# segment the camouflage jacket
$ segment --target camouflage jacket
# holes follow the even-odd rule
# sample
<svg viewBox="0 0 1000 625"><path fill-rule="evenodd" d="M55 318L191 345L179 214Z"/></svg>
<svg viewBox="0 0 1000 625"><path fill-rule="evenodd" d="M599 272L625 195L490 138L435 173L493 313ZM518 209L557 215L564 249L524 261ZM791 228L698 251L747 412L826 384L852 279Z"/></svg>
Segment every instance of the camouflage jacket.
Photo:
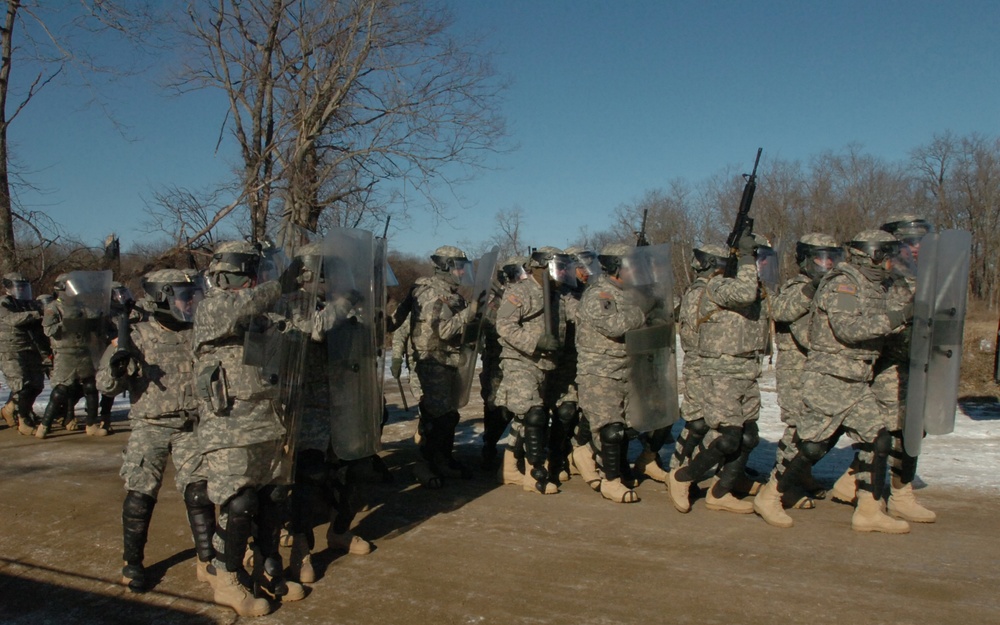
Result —
<svg viewBox="0 0 1000 625"><path fill-rule="evenodd" d="M729 375L743 379L757 377L759 370L758 360L767 345L769 321L764 302L762 290L758 282L756 265L752 263L742 263L735 278L728 278L720 274L712 275L699 298L698 313L698 351L700 369L713 375Z"/></svg>
<svg viewBox="0 0 1000 625"><path fill-rule="evenodd" d="M544 352L536 349L538 341L545 332L544 299L542 287L533 276L508 287L504 292L504 298L497 312L496 323L496 330L499 336L503 358L516 358L534 363L540 370L555 370L560 352ZM553 292L551 301L559 309L553 313L553 329L562 346L566 336L567 311L558 292Z"/></svg>
<svg viewBox="0 0 1000 625"><path fill-rule="evenodd" d="M626 379L628 374L628 363L625 347L625 333L645 326L645 315L639 307L627 300L625 291L607 275L601 275L595 283L586 289L580 301L576 321L576 347L578 355L577 370L580 375L592 375L617 379Z"/></svg>
<svg viewBox="0 0 1000 625"><path fill-rule="evenodd" d="M777 294L771 300L771 315L775 322L775 341L778 352L776 367L780 369L793 370L800 370L804 367L808 350L808 336L809 314L812 297L804 292L812 282L810 276L800 273L783 283Z"/></svg>
<svg viewBox="0 0 1000 625"><path fill-rule="evenodd" d="M886 344L881 357L891 364L904 365L909 363L912 331L912 323L908 322L900 330L886 337ZM888 289L888 301L887 305L890 310L900 310L908 304L913 302L915 291L915 280L900 274L893 274L891 283Z"/></svg>
<svg viewBox="0 0 1000 625"><path fill-rule="evenodd" d="M129 327L131 359L125 375L119 378L113 377L109 365L111 357L118 349L117 345L110 345L103 354L96 378L98 389L104 395L116 395L128 390L131 402L129 418L138 419L176 421L179 426L197 412L198 405L194 392L192 341L193 332L191 328L171 330L158 322L150 315Z"/></svg>
<svg viewBox="0 0 1000 625"><path fill-rule="evenodd" d="M397 308L389 322L390 330L399 327L408 315L410 322L410 337L416 361L431 361L454 367L459 365L463 334L467 325L472 319L473 312L455 286L436 274L430 278L418 278L405 301Z"/></svg>
<svg viewBox="0 0 1000 625"><path fill-rule="evenodd" d="M68 305L57 299L50 303L45 309L42 320L43 331L49 338L53 353L65 363L80 363L98 359L105 346L105 320L103 316L96 316L80 307L73 305Z"/></svg>
<svg viewBox="0 0 1000 625"><path fill-rule="evenodd" d="M840 262L822 281L812 303L809 331L810 348L806 365L806 370L833 375L850 380L867 381L872 380L872 365L883 349L886 337L894 331L886 314L888 298L884 282L873 282L848 262Z"/></svg>
<svg viewBox="0 0 1000 625"><path fill-rule="evenodd" d="M42 329L42 314L35 306L33 302L23 302L8 295L0 299L0 357L7 358L15 358L20 354L26 351L35 351L40 353L48 351L48 340L44 335Z"/></svg>

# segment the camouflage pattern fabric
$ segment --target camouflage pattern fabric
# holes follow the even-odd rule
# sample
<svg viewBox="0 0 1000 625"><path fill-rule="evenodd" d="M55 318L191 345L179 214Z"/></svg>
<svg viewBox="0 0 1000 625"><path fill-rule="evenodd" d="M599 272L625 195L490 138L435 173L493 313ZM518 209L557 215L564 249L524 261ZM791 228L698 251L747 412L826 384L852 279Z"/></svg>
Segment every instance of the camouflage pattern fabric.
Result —
<svg viewBox="0 0 1000 625"><path fill-rule="evenodd" d="M482 347L480 353L480 357L482 365L479 376L481 387L481 396L487 410L497 407L496 392L502 378L502 370L500 365L502 349L499 336L496 330L496 316L503 298L503 288L498 285L494 285L483 314L482 337Z"/></svg>
<svg viewBox="0 0 1000 625"><path fill-rule="evenodd" d="M700 360L698 354L698 309L704 289L708 282L708 277L701 275L695 279L682 296L678 309L678 331L684 356L682 365L683 399L681 409L685 421L692 421L703 417L705 408L704 400L705 390L699 385L702 378L699 367Z"/></svg>
<svg viewBox="0 0 1000 625"><path fill-rule="evenodd" d="M699 367L706 375L754 380L759 376L760 370L759 358L767 343L769 322L758 283L756 266L753 262L740 265L735 278L728 278L720 274L714 275L707 283L699 299L698 312L698 354L700 358Z"/></svg>
<svg viewBox="0 0 1000 625"><path fill-rule="evenodd" d="M98 340L97 334L76 332L65 329L63 323L64 315L77 313L65 310L63 303L57 299L47 306L44 313L42 324L45 335L49 337L53 354L53 366L50 376L52 386L64 385L69 386L78 381L93 377L95 373L95 356L93 352ZM95 327L95 333L98 328L103 328L102 324Z"/></svg>
<svg viewBox="0 0 1000 625"><path fill-rule="evenodd" d="M566 316L566 329L563 348L560 352L556 367L551 377L551 382L547 388L546 405L557 407L568 402L579 402L577 380L578 372L578 353L576 347L576 323L579 305L579 294L566 288L560 295L561 300L560 305Z"/></svg>
<svg viewBox="0 0 1000 625"><path fill-rule="evenodd" d="M576 317L577 381L581 409L589 421L593 433L612 423L627 423L628 391L628 362L624 339L626 332L645 326L645 315L639 307L629 301L620 285L606 275L601 275L596 282L585 291L578 306Z"/></svg>
<svg viewBox="0 0 1000 625"><path fill-rule="evenodd" d="M410 337L414 350L414 355L417 361L431 361L456 368L460 363L460 350L462 334L471 316L472 312L465 300L457 291L457 286L453 285L440 276L435 276L417 279L409 297L409 311L403 305L399 307L410 315L411 332Z"/></svg>
<svg viewBox="0 0 1000 625"><path fill-rule="evenodd" d="M412 341L410 340L411 332L410 323L404 322L393 332L392 343L392 350L393 358L402 358L407 365L408 369L405 374L401 373L401 383L407 384L413 397L419 402L422 396L422 392L418 377L415 372L415 360L413 353Z"/></svg>
<svg viewBox="0 0 1000 625"><path fill-rule="evenodd" d="M801 372L804 368L808 351L807 342L808 317L812 299L804 290L812 283L811 278L800 273L782 285L777 295L771 299L771 315L775 322L777 355L775 368L776 372L776 387L782 422L794 427L798 415L802 412Z"/></svg>
<svg viewBox="0 0 1000 625"><path fill-rule="evenodd" d="M134 491L157 498L162 484L168 457L172 460L175 471L175 485L182 496L187 485L194 482L206 480L207 476L203 473L201 448L193 427L198 418L194 415L173 414L173 418L159 419L130 418L131 430L126 447L123 452L123 463L120 472L126 491ZM175 423L183 419L183 423L179 428Z"/></svg>

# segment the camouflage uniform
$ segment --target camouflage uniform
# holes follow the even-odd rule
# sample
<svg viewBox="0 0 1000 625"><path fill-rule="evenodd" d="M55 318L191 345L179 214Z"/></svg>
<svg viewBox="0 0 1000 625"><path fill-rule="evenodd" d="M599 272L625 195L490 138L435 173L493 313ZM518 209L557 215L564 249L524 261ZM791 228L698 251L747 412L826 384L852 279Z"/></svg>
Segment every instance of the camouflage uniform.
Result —
<svg viewBox="0 0 1000 625"><path fill-rule="evenodd" d="M538 349L539 342L545 335L544 297L540 280L549 285L549 278L543 269L535 269L532 277L512 285L504 293L504 298L497 312L496 330L500 338L502 379L497 390L497 403L506 406L513 414L516 423L512 425L515 449L519 435L524 441L526 461L534 468L529 472L539 492L549 492L549 476L546 468L549 418L549 412L546 406L547 389L560 358L558 349ZM553 312L553 329L558 347L564 345L567 319L565 307L558 305L561 300L556 290L551 300L558 310Z"/></svg>
<svg viewBox="0 0 1000 625"><path fill-rule="evenodd" d="M129 328L130 347L123 353L117 345L110 345L104 353L96 377L100 393L111 396L127 391L131 401L129 416L131 431L123 456L121 475L127 493L123 505L124 561L123 577L131 590L145 591L145 573L142 565L150 521L166 469L168 456L172 461L175 471L175 483L185 501L199 562L206 565L213 557L212 537L215 527L215 509L207 494L206 476L202 469L202 454L195 431L198 422L197 403L194 390L191 323L159 317L168 312L148 298L140 301L140 311ZM168 282L180 286L194 281L195 276L177 269L147 273L148 293Z"/></svg>
<svg viewBox="0 0 1000 625"><path fill-rule="evenodd" d="M757 381L760 371L760 359L768 340L768 316L751 248L757 243L752 238L742 244L738 268L734 279L717 273L711 277L698 298L697 313L698 332L697 355L705 408L703 420L688 421L684 429L693 430L683 436L686 445L678 444L686 455L694 453L689 442L708 435L694 429L706 426L718 436L687 463L688 457L679 458L679 468L672 471L669 483L672 502L679 511L686 512L691 508L687 498L689 483L700 479L710 468L719 465L719 479L710 490L707 501L708 508L744 513L752 512L752 505L735 501L730 493L741 479L750 453L759 441L757 422L760 406L760 395Z"/></svg>
<svg viewBox="0 0 1000 625"><path fill-rule="evenodd" d="M410 324L404 321L393 333L392 340L393 366L396 366L396 360L401 369L404 361L407 363L407 384L412 395L419 402L422 395L419 379L415 373L415 363L412 355L413 349L411 337L411 329Z"/></svg>
<svg viewBox="0 0 1000 625"><path fill-rule="evenodd" d="M698 422L699 429L704 423L706 389L704 383L708 379L701 375L699 368L698 341L698 307L710 275L698 275L682 296L678 313L678 331L683 352L682 375L684 386L682 409L684 420L689 423ZM703 438L707 432L706 426L703 432L696 433L687 428L683 430L676 444L674 453L671 458L670 469L678 469L682 458L692 457L696 453L695 447L703 443Z"/></svg>
<svg viewBox="0 0 1000 625"><path fill-rule="evenodd" d="M42 313L34 300L20 300L7 293L0 301L0 369L12 394L11 401L20 432L29 435L35 424L32 411L33 404L44 388L44 372L43 359L51 357L49 342L42 330Z"/></svg>
<svg viewBox="0 0 1000 625"><path fill-rule="evenodd" d="M483 466L488 469L494 466L497 454L497 444L512 417L505 405L498 405L496 400L498 388L502 379L500 339L496 329L496 315L502 301L504 286L497 280L493 285L483 316L482 335L483 339L480 357L482 365L479 376L481 387L481 396L484 403Z"/></svg>

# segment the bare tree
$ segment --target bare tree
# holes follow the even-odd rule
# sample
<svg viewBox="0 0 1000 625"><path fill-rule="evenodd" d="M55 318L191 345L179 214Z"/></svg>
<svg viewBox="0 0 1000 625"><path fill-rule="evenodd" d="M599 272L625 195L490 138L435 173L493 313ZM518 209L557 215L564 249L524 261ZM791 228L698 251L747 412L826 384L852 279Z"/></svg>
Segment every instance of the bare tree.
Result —
<svg viewBox="0 0 1000 625"><path fill-rule="evenodd" d="M401 197L405 204L440 210L438 185L450 186L481 166L484 155L497 148L506 131L497 109L503 85L496 79L487 54L481 53L475 42L460 40L452 31L450 14L439 4L415 0L189 0L185 32L194 54L175 83L176 89L217 88L226 94L230 103L222 126L233 134L241 154L236 170L240 191L233 203L222 208L206 227L212 227L240 205L248 209L253 239L263 239L274 216L315 231L327 209L336 208L335 222L350 226L382 221L389 201Z"/></svg>
<svg viewBox="0 0 1000 625"><path fill-rule="evenodd" d="M516 205L509 209L498 211L495 215L495 221L498 232L490 241L501 249L498 257L502 260L516 255L526 255L528 248L527 242L523 241L521 231L524 218L524 212L522 208Z"/></svg>
<svg viewBox="0 0 1000 625"><path fill-rule="evenodd" d="M6 0L2 26L0 30L0 273L16 265L17 254L14 223L19 215L12 191L11 155L8 134L10 126L29 103L46 87L59 78L74 81L91 92L94 101L108 112L107 105L99 96L96 82L98 78L120 78L136 68L131 64L141 55L113 53L102 57L94 51L102 48L93 44L97 39L109 35L132 44L134 49L140 49L154 22L153 13L145 2L120 3L107 0L82 0L77 3L56 3L26 0ZM14 80L12 71L15 66L26 69L30 76L26 81Z"/></svg>

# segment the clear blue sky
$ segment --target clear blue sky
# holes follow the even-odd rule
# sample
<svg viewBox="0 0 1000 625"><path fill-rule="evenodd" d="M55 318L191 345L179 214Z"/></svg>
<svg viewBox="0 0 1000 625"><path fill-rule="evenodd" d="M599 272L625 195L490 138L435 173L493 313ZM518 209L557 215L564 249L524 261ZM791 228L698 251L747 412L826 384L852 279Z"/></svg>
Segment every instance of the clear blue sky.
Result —
<svg viewBox="0 0 1000 625"><path fill-rule="evenodd" d="M730 166L747 169L759 145L767 156L801 160L857 142L873 155L896 162L937 133L1000 135L1000 3L993 1L930 2L926 1L753 2L479 1L451 0L460 28L482 33L498 51L497 69L514 80L503 109L518 150L493 159L494 168L459 190L468 209L453 202L449 224L416 217L410 229L390 235L393 249L423 255L442 243L485 241L494 229L494 213L516 206L525 211L524 230L530 244L565 246L577 238L581 224L596 232L611 226L611 210L679 177L696 183ZM143 201L159 185L204 186L227 172L229 155L213 152L225 103L204 94L168 100L151 76L119 87L112 102L136 141L124 141L97 110L74 107L74 94L56 88L42 94L10 129L18 160L45 194L22 193L21 201L46 212L74 234L97 246L112 229L120 234L125 250L139 234Z"/></svg>

